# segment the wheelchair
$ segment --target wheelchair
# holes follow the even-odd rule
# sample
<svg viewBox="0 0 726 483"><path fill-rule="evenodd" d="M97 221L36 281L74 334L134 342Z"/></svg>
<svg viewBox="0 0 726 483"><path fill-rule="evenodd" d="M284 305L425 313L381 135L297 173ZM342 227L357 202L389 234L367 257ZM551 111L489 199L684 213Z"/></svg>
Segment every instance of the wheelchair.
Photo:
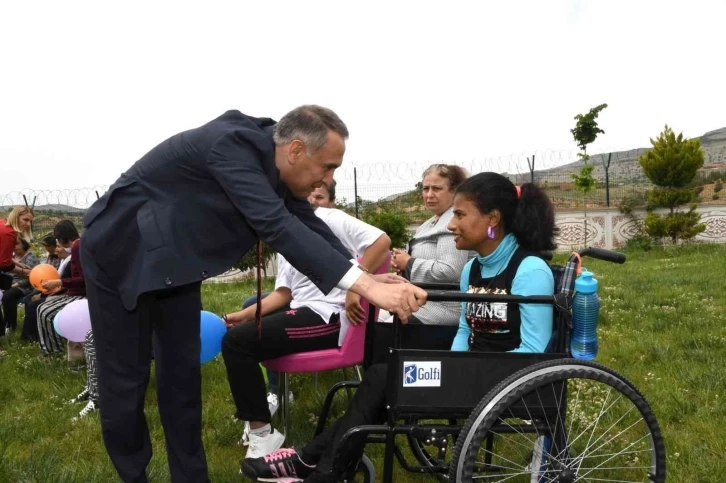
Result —
<svg viewBox="0 0 726 483"><path fill-rule="evenodd" d="M433 475L441 481L466 482L477 480L538 483L551 482L647 481L664 483L666 468L665 445L655 416L647 401L633 384L615 371L597 363L571 358L569 349L574 284L581 257L587 256L616 263L625 263L625 254L595 248L586 248L572 255L564 267L551 265L555 279L555 293L551 296L490 295L461 293L458 286L423 284L430 302L469 301L520 303L549 303L554 305L553 337L545 353L500 353L433 351L401 349L399 335L400 321L394 319L394 343L388 354L386 424L359 426L348 430L339 443L341 447L352 437L365 438L366 444L384 444L383 482L393 482L394 457L407 472ZM342 481L376 482L375 468L364 454L362 460L343 476ZM323 431L336 392L359 386L359 381L343 381L333 386L326 395L315 435ZM395 438L403 435L416 462L412 464Z"/></svg>

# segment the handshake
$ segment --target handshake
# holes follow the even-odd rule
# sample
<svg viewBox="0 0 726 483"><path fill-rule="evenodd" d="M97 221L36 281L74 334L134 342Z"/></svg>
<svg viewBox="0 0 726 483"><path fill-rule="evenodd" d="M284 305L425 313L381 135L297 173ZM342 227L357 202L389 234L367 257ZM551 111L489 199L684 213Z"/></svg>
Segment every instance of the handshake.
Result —
<svg viewBox="0 0 726 483"><path fill-rule="evenodd" d="M407 322L409 317L426 303L427 292L412 284L402 277L394 274L381 274L371 275L363 273L348 291L365 298L374 305L384 309L398 316L403 323Z"/></svg>

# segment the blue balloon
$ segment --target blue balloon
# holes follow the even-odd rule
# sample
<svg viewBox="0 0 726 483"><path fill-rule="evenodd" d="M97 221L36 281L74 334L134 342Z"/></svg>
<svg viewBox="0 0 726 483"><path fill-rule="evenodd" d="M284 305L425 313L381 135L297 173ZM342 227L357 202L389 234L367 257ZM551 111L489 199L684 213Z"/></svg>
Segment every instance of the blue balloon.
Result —
<svg viewBox="0 0 726 483"><path fill-rule="evenodd" d="M223 320L217 315L207 311L201 311L200 328L201 349L200 354L200 362L203 364L215 358L221 352L222 340L227 330L226 326Z"/></svg>
<svg viewBox="0 0 726 483"><path fill-rule="evenodd" d="M61 311L58 311L54 317L53 322L53 326L55 331L60 335L62 335L58 327L59 316Z"/></svg>

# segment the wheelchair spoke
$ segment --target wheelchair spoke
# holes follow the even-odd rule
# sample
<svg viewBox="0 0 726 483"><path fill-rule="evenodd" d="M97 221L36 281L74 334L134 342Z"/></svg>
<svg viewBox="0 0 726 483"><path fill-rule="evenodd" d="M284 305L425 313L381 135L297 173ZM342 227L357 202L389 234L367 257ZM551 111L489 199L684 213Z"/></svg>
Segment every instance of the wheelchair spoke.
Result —
<svg viewBox="0 0 726 483"><path fill-rule="evenodd" d="M602 481L618 483L637 483L640 481L638 480L626 480L614 479L594 478L586 478L585 481Z"/></svg>
<svg viewBox="0 0 726 483"><path fill-rule="evenodd" d="M469 429L458 438L469 446L459 453L466 458L466 465L453 465L450 476L466 480L522 482L624 482L639 481L663 482L665 464L663 446L656 423L645 401L629 382L610 370L605 371L598 365L580 361L558 363L545 364L522 377L522 383L503 382L500 395L495 390L479 404L479 413L469 419L479 425L476 430ZM547 371L558 364L564 368L555 374Z"/></svg>

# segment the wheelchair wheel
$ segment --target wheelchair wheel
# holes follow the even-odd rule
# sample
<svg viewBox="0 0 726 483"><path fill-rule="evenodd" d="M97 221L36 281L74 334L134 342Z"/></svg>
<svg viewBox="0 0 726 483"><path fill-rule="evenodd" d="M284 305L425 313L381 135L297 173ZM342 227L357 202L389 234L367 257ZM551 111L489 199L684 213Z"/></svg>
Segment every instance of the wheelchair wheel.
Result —
<svg viewBox="0 0 726 483"><path fill-rule="evenodd" d="M416 436L408 434L407 440L412 453L420 465L432 468L439 467L448 468L456 441L456 437L451 434L440 436L432 434L428 434ZM449 478L448 471L442 473L437 471L434 475L440 482L448 482ZM415 425L424 422L416 418L409 418L405 423ZM457 425L457 420L449 420L449 425Z"/></svg>
<svg viewBox="0 0 726 483"><path fill-rule="evenodd" d="M595 363L573 359L563 359L536 364L511 376L488 393L472 413L458 438L449 475L451 481L471 481L477 479L488 481L529 482L639 481L664 482L666 469L664 444L657 421L648 403L633 384L615 371Z"/></svg>
<svg viewBox="0 0 726 483"><path fill-rule="evenodd" d="M347 477L343 481L346 483L375 483L376 479L376 472L372 462L366 455L363 455L361 460L355 470Z"/></svg>

